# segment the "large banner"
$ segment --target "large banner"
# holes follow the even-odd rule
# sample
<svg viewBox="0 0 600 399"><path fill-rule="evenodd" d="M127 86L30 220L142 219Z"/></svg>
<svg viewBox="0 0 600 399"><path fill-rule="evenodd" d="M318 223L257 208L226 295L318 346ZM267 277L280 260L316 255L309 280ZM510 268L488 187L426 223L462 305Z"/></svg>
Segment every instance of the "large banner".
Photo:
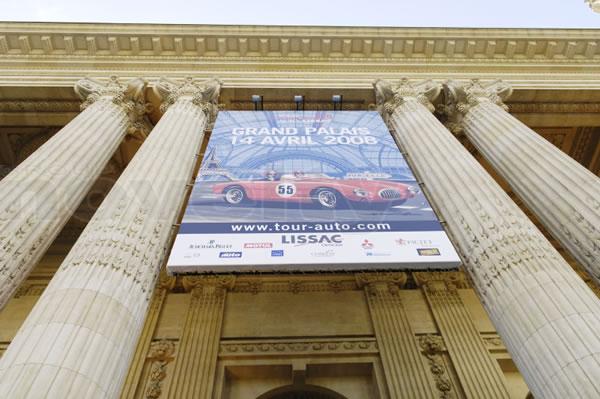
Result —
<svg viewBox="0 0 600 399"><path fill-rule="evenodd" d="M459 258L426 199L381 117L377 112L349 111L222 111L218 116L179 231L168 262L168 271L176 273L202 272L253 271L375 269L428 269L457 267Z"/></svg>

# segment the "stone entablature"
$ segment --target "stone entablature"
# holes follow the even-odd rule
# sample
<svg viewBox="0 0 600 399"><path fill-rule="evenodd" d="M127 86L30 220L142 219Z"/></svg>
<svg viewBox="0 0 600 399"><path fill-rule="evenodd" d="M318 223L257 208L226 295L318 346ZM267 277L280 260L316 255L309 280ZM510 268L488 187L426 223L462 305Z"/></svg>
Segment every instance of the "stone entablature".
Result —
<svg viewBox="0 0 600 399"><path fill-rule="evenodd" d="M387 79L396 79L400 73L414 79L469 79L477 72L482 79L492 79L501 76L519 88L600 88L599 65L591 61L600 59L600 41L596 30L517 29L310 27L107 24L16 23L0 23L0 60L11 60L10 64L0 68L0 85L70 86L76 78L98 69L110 69L124 78L145 74L152 80L160 76L175 77L197 73L200 79L218 75L225 81L225 87L326 87L367 88L375 76ZM204 67L199 71L196 65L201 58ZM65 59L77 60L77 63L64 63ZM161 61L149 65L148 59Z"/></svg>

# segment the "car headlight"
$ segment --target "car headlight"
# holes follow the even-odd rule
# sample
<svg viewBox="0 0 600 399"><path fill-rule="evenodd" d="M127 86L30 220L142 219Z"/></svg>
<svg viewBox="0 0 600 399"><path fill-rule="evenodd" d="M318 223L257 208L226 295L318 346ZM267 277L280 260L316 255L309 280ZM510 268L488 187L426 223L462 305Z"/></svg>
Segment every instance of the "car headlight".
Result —
<svg viewBox="0 0 600 399"><path fill-rule="evenodd" d="M418 194L420 191L421 190L417 187L412 186L408 186L408 191L414 195Z"/></svg>
<svg viewBox="0 0 600 399"><path fill-rule="evenodd" d="M360 197L366 197L370 194L368 192L362 189L358 188L357 188L353 190L354 194Z"/></svg>

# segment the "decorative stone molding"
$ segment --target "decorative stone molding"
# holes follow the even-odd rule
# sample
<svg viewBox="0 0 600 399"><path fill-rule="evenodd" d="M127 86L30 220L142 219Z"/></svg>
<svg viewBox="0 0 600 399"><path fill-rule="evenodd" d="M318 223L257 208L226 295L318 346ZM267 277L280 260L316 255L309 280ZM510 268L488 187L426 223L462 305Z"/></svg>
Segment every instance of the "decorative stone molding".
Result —
<svg viewBox="0 0 600 399"><path fill-rule="evenodd" d="M163 100L160 108L163 113L179 99L183 97L190 98L191 103L200 107L207 115L211 121L214 120L218 111L218 105L217 101L220 93L220 89L223 82L216 78L201 82L193 79L193 77L189 76L184 79L183 83L179 83L162 77L153 87L155 91Z"/></svg>
<svg viewBox="0 0 600 399"><path fill-rule="evenodd" d="M431 372L435 381L436 388L439 390L439 399L453 399L457 397L454 391L454 388L451 381L447 375L449 374L446 368L442 355L445 350L444 343L442 337L434 334L427 334L418 338L419 344L423 352L423 354L428 360Z"/></svg>
<svg viewBox="0 0 600 399"><path fill-rule="evenodd" d="M533 102L510 102L505 104L507 105L510 113L514 114L527 113L556 113L560 114L587 113L600 113L600 103L593 103L575 102L555 103Z"/></svg>
<svg viewBox="0 0 600 399"><path fill-rule="evenodd" d="M357 290L357 284L356 279L351 275L315 274L308 275L281 275L277 276L269 275L264 275L259 277L247 276L237 276L235 285L232 289L233 292L246 292L256 294L263 292L289 292L293 293L310 292L334 292Z"/></svg>
<svg viewBox="0 0 600 399"><path fill-rule="evenodd" d="M346 339L298 339L294 340L284 339L259 341L229 340L221 341L219 352L219 358L262 357L277 356L275 357L306 355L306 356L340 354L378 354L377 344L374 338L348 338Z"/></svg>
<svg viewBox="0 0 600 399"><path fill-rule="evenodd" d="M0 56L5 61L0 68L0 85L65 86L92 70L109 70L121 76L145 75L154 78L161 76L172 78L194 72L200 79L218 75L226 81L229 87L276 87L369 88L374 75L393 80L408 72L413 79L467 79L475 74L490 79L501 75L519 87L534 88L600 88L598 59L600 44L595 30L527 29L479 29L415 28L215 26L197 25L89 24L35 23L0 23Z"/></svg>
<svg viewBox="0 0 600 399"><path fill-rule="evenodd" d="M116 76L110 76L108 82L104 83L88 77L80 80L75 85L75 92L83 101L80 107L82 111L101 99L107 99L121 108L127 113L130 123L128 133L145 138L153 127L147 117L147 113L151 111L151 104L145 101L145 91L147 83L145 80L140 78L131 80L125 85L120 84Z"/></svg>
<svg viewBox="0 0 600 399"><path fill-rule="evenodd" d="M232 275L199 275L195 276L184 276L182 279L182 285L187 292L191 292L198 288L211 287L226 290L232 289L235 285L235 281L236 277Z"/></svg>
<svg viewBox="0 0 600 399"><path fill-rule="evenodd" d="M590 29L588 35L548 29L536 30L536 36L526 29L493 29L371 28L286 27L248 26L235 27L200 25L180 25L174 26L134 24L41 24L12 22L0 24L0 54L42 57L65 57L90 56L112 58L141 56L220 59L265 57L270 59L289 58L381 59L386 60L402 58L427 59L507 59L546 60L579 57L591 58L597 53L587 48L588 43L596 41ZM93 32L95 26L103 27L100 33ZM598 0L586 0L591 7Z"/></svg>
<svg viewBox="0 0 600 399"><path fill-rule="evenodd" d="M150 370L144 398L151 399L158 399L162 393L162 383L166 376L167 364L174 360L175 343L168 340L159 340L152 343L149 349L148 356Z"/></svg>
<svg viewBox="0 0 600 399"><path fill-rule="evenodd" d="M79 102L71 101L64 101L26 100L16 100L8 100L0 101L0 112L14 113L27 112L79 112L81 104Z"/></svg>
<svg viewBox="0 0 600 399"><path fill-rule="evenodd" d="M462 122L464 117L469 110L483 102L489 102L497 105L507 112L509 108L504 102L512 95L512 87L500 80L484 83L477 79L474 79L462 86L458 83L453 81L447 81L444 85L445 103L438 107L440 111L448 116L448 122L444 125L452 132L458 135L462 133L463 127Z"/></svg>
<svg viewBox="0 0 600 399"><path fill-rule="evenodd" d="M377 272L373 273L355 273L356 283L359 288L368 287L371 285L378 285L380 284L385 286L392 291L395 292L406 284L407 278L407 274L403 272Z"/></svg>
<svg viewBox="0 0 600 399"><path fill-rule="evenodd" d="M420 287L427 287L427 289L434 290L439 286L436 284L442 284L441 289L467 289L472 288L467 275L461 271L451 271L445 272L435 271L433 272L413 272L412 274L416 284Z"/></svg>
<svg viewBox="0 0 600 399"><path fill-rule="evenodd" d="M495 352L502 351L502 352L506 351L506 348L500 337L496 334L489 334L483 333L480 335L489 351L497 351Z"/></svg>
<svg viewBox="0 0 600 399"><path fill-rule="evenodd" d="M600 0L585 0L585 1L594 12L600 13Z"/></svg>
<svg viewBox="0 0 600 399"><path fill-rule="evenodd" d="M14 295L14 298L18 298L24 296L40 296L43 292L47 286L48 282L30 282L26 281L17 289Z"/></svg>
<svg viewBox="0 0 600 399"><path fill-rule="evenodd" d="M411 83L408 78L403 78L395 85L388 81L379 79L373 84L375 92L378 109L386 121L388 116L393 113L395 109L405 103L409 99L422 105L432 112L436 109L432 103L439 95L441 91L440 85L430 81L426 81L418 83Z"/></svg>

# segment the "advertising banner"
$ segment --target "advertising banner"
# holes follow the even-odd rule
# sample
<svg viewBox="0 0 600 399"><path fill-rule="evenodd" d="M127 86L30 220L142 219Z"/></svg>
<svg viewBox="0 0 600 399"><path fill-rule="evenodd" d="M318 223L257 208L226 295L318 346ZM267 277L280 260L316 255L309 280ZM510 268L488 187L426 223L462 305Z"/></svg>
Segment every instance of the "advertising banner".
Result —
<svg viewBox="0 0 600 399"><path fill-rule="evenodd" d="M377 112L361 111L221 111L216 121L177 236L168 261L168 270L173 273L227 272L234 271L323 271L359 269L446 269L458 266L459 258L381 117Z"/></svg>

